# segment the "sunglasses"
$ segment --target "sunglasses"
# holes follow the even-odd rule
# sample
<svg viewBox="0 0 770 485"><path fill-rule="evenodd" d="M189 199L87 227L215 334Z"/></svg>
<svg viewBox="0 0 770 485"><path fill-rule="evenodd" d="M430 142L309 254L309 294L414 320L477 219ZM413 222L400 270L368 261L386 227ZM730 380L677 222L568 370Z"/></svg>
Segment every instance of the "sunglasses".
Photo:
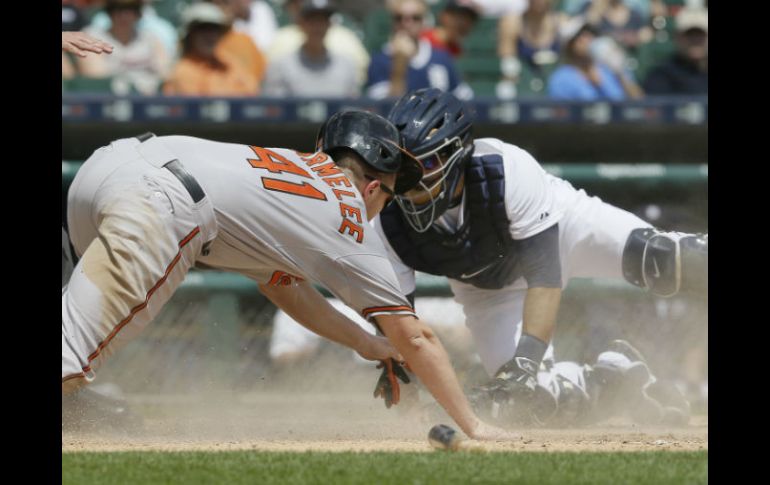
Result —
<svg viewBox="0 0 770 485"><path fill-rule="evenodd" d="M414 22L421 22L423 19L423 15L421 14L405 15L400 14L396 14L393 16L393 20L398 23L400 23L407 19L408 19Z"/></svg>
<svg viewBox="0 0 770 485"><path fill-rule="evenodd" d="M389 206L393 202L395 198L395 192L391 189L380 180L375 178L368 175L364 175L367 180L373 181L377 180L381 182L379 186L383 192L385 192L388 196L384 205L383 209Z"/></svg>

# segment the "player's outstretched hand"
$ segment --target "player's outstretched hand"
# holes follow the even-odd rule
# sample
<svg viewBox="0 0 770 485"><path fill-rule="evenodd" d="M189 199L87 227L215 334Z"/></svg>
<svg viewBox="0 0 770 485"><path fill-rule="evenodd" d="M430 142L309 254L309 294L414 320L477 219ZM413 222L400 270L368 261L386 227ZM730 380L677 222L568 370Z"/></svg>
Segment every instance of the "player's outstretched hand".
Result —
<svg viewBox="0 0 770 485"><path fill-rule="evenodd" d="M518 433L510 431L491 425L479 420L478 424L475 430L468 434L470 438L481 441L512 441L521 439L522 435Z"/></svg>
<svg viewBox="0 0 770 485"><path fill-rule="evenodd" d="M110 54L113 50L113 46L106 42L91 36L82 32L62 32L62 50L69 52L80 57L86 57L88 51L99 54L104 53Z"/></svg>

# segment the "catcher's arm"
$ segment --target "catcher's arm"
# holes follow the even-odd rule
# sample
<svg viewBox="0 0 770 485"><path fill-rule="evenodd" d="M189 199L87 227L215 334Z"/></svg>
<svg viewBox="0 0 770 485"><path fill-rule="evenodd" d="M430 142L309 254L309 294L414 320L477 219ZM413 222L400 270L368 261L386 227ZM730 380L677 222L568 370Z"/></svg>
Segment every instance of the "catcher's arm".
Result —
<svg viewBox="0 0 770 485"><path fill-rule="evenodd" d="M536 338L547 345L553 338L561 296L562 275L561 270L559 248L559 225L555 224L547 229L531 237L516 241L517 250L520 255L523 275L527 282L528 288L524 302L522 335L528 335ZM532 358L538 366L543 355L526 356Z"/></svg>
<svg viewBox="0 0 770 485"><path fill-rule="evenodd" d="M537 234L515 242L523 275L528 285L524 303L522 332L513 358L498 369L491 387L495 388L502 384L509 394L516 393L525 401L531 398L537 384L537 372L543 357L554 334L561 297L562 279L559 252L559 228L556 224Z"/></svg>
<svg viewBox="0 0 770 485"><path fill-rule="evenodd" d="M404 359L395 348L385 338L370 334L363 330L360 326L338 311L308 282L304 281L295 286L276 286L259 284L260 291L276 305L299 323L315 333L332 341L348 347L354 350L367 360L383 360L392 358L400 362Z"/></svg>
<svg viewBox="0 0 770 485"><path fill-rule="evenodd" d="M468 401L464 395L446 352L439 340L427 325L410 315L380 315L375 317L379 326L396 348L405 358L411 369L421 380L434 397L467 435L475 439L517 439L518 435L483 423L472 410Z"/></svg>

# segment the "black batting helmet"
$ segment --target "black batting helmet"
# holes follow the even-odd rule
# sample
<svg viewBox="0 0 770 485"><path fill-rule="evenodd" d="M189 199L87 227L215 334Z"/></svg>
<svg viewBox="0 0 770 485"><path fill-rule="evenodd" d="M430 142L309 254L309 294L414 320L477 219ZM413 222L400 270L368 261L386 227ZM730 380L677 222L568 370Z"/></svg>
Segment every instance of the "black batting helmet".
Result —
<svg viewBox="0 0 770 485"><path fill-rule="evenodd" d="M344 148L353 150L370 166L380 172L398 174L394 190L399 195L413 188L422 178L423 171L419 162L403 152L400 134L393 124L380 115L362 110L351 110L337 113L330 117L320 128L316 141L316 149L332 155L335 149Z"/></svg>

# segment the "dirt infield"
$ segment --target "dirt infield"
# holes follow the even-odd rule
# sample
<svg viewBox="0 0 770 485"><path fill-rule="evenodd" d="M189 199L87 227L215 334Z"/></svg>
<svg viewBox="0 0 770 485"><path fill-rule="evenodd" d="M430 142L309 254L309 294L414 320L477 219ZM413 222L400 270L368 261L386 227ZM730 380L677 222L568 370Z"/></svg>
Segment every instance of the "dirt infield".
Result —
<svg viewBox="0 0 770 485"><path fill-rule="evenodd" d="M430 420L407 402L387 411L382 402L363 395L337 395L329 393L262 392L246 394L219 393L206 396L165 396L161 398L150 396L131 396L129 401L134 409L145 417L141 428L131 430L67 425L62 430L62 452L109 451L255 450L260 451L399 451L422 452L432 451L427 441L427 433L431 426L440 422L451 424L449 419ZM659 450L687 451L708 449L708 416L694 416L687 427L676 428L654 427L640 427L621 419L595 426L576 429L521 429L522 439L513 442L485 443L479 449L487 451L647 451Z"/></svg>

